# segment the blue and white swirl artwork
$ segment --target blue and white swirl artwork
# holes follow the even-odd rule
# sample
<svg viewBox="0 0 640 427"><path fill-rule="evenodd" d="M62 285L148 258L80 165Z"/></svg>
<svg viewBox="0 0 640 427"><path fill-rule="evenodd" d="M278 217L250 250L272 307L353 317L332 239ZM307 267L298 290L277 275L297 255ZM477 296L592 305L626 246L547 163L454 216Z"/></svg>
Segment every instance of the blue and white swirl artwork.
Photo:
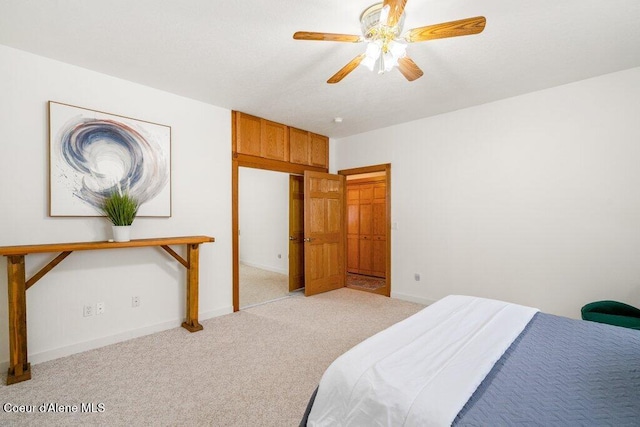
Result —
<svg viewBox="0 0 640 427"><path fill-rule="evenodd" d="M51 192L50 215L55 216L94 216L100 214L100 209L106 196L116 191L126 191L140 203L139 216L171 216L170 177L170 127L122 117L57 103L50 102L51 162Z"/></svg>

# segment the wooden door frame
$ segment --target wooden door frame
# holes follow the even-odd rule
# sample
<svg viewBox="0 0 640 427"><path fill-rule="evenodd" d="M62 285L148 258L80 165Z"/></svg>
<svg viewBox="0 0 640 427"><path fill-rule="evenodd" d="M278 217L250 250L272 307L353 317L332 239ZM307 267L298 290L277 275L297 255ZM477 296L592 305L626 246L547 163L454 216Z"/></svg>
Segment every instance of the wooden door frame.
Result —
<svg viewBox="0 0 640 427"><path fill-rule="evenodd" d="M303 175L305 170L323 172L327 172L326 168L315 167L306 165L302 165L250 156L241 154L233 153L232 156L232 292L233 312L239 311L239 246L239 191L238 187L239 175L239 167L244 167L267 170L299 175Z"/></svg>
<svg viewBox="0 0 640 427"><path fill-rule="evenodd" d="M377 172L385 172L386 188L386 221L387 225L386 234L386 263L385 292L381 294L390 297L391 289L391 163L383 164L348 169L340 170L339 169L338 174L346 176ZM346 255L347 238L345 232L344 245L344 250ZM346 221L346 190L345 193L345 200L344 204L345 210L344 216ZM345 267L345 284L347 272Z"/></svg>

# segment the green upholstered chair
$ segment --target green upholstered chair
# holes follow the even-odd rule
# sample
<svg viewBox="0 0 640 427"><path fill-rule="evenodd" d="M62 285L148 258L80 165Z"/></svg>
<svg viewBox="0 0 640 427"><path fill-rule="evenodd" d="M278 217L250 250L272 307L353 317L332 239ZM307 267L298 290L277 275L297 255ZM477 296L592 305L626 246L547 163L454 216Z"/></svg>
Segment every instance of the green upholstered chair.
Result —
<svg viewBox="0 0 640 427"><path fill-rule="evenodd" d="M640 309L620 302L605 300L590 303L581 308L582 319L602 323L640 330Z"/></svg>

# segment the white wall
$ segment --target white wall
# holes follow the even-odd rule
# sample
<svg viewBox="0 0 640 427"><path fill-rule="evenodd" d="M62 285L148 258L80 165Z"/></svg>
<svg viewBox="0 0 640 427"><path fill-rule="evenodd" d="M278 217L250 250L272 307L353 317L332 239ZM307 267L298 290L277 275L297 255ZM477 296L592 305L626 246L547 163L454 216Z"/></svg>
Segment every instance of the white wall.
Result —
<svg viewBox="0 0 640 427"><path fill-rule="evenodd" d="M392 221L399 225L392 233L392 296L427 302L455 293L498 298L538 307L544 311L579 318L579 308L587 302L602 299L620 300L640 307L640 67L625 71L342 139L333 143L336 161L331 170L392 162ZM414 281L414 273L421 273L421 282Z"/></svg>
<svg viewBox="0 0 640 427"><path fill-rule="evenodd" d="M240 262L259 268L284 274L288 274L289 198L289 174L272 171L240 167L239 172L239 217L240 239L239 250Z"/></svg>
<svg viewBox="0 0 640 427"><path fill-rule="evenodd" d="M47 101L52 100L168 125L172 127L172 196L173 216L169 218L136 218L132 238L190 235L208 235L216 237L216 243L202 245L200 251L200 319L231 312L231 210L230 111L6 47L0 46L0 187L0 246L45 243L106 240L111 237L108 222L102 218L48 218L48 134ZM139 335L179 325L185 313L185 270L158 247L108 251L77 252L71 255L27 292L28 308L28 346L30 361L34 363ZM8 332L6 260L0 256L0 343L0 365L8 361ZM28 277L51 260L56 254L26 256ZM83 305L105 302L106 314L83 318ZM133 295L141 297L141 307L134 309L130 306ZM176 248L182 254L185 248Z"/></svg>

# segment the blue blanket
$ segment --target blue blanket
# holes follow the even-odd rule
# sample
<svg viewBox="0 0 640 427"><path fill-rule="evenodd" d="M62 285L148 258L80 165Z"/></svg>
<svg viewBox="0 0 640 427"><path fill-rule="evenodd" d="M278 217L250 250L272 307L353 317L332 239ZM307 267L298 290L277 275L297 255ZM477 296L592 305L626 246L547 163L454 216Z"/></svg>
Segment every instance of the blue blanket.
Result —
<svg viewBox="0 0 640 427"><path fill-rule="evenodd" d="M570 319L542 313L538 313L493 368L455 419L454 426L511 426L516 425L563 426L586 425L640 426L640 331L602 324Z"/></svg>

